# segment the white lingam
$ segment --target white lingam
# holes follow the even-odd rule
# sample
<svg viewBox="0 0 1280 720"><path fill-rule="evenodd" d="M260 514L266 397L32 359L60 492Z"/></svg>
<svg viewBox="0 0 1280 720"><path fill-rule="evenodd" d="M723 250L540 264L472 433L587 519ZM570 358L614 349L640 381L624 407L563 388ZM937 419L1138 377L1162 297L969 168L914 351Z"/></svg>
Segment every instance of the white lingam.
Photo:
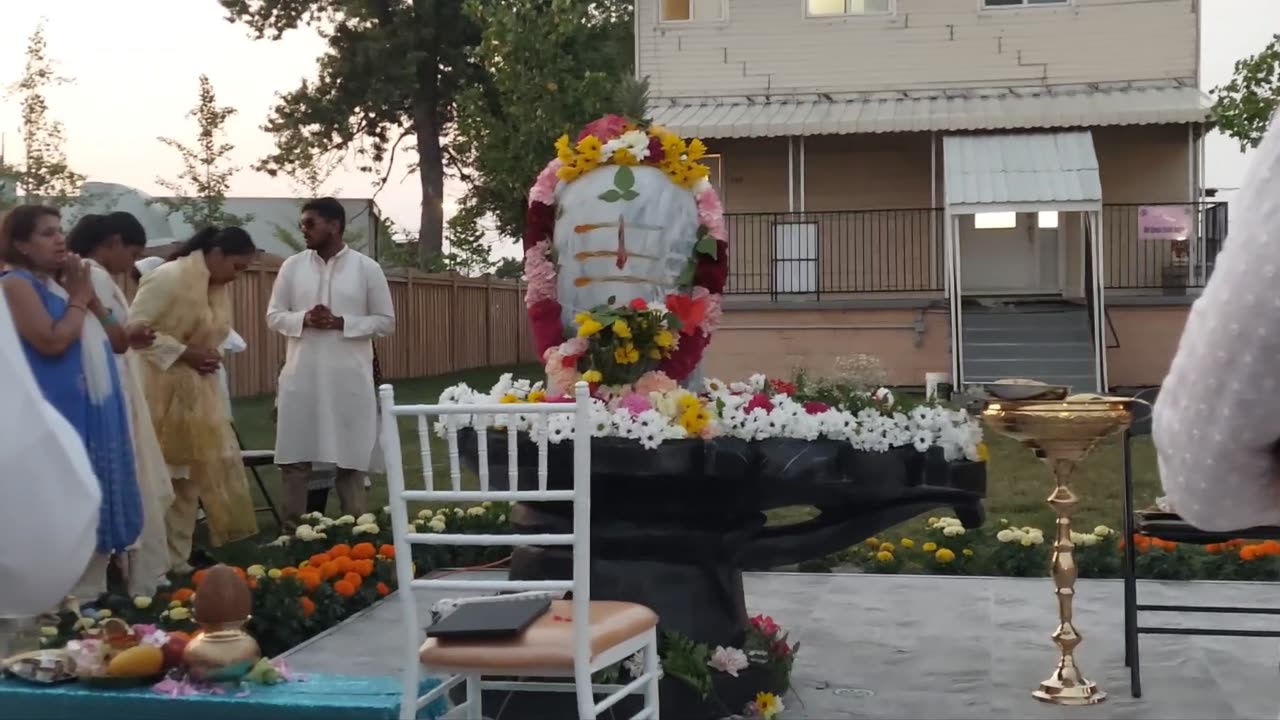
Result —
<svg viewBox="0 0 1280 720"><path fill-rule="evenodd" d="M636 298L655 303L677 288L678 279L692 255L700 222L694 194L671 181L660 169L646 166L619 167L608 164L560 187L557 198L558 210L552 239L558 267L557 292L562 308L562 320L568 327L576 314L615 299L615 304L624 304Z"/></svg>

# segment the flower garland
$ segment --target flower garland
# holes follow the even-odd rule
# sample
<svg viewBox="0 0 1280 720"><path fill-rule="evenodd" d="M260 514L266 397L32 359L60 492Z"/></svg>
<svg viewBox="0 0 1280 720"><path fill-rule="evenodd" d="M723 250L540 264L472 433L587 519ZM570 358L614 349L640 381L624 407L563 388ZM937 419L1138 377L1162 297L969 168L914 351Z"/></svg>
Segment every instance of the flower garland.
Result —
<svg viewBox="0 0 1280 720"><path fill-rule="evenodd" d="M678 381L686 379L699 364L710 337L719 323L721 299L728 273L728 245L721 201L708 179L710 170L699 161L707 154L706 146L697 139L688 142L662 127L642 124L617 115L608 115L587 125L574 143L566 134L556 142L557 157L544 168L530 192L523 242L525 257L526 304L535 345L549 372L568 382L559 386L566 389L575 378L569 378L585 352L579 343L566 340L556 283L558 272L554 258L553 243L558 189L605 164L623 167L642 165L660 168L674 183L694 193L700 226L693 255L680 279L681 292L667 296L668 306L682 297L702 306L700 323L681 332L677 348L660 363L659 370Z"/></svg>
<svg viewBox="0 0 1280 720"><path fill-rule="evenodd" d="M678 387L673 379L653 372L634 386L618 389L601 387L591 401L592 436L634 439L647 449L655 449L667 440L725 437L754 441L776 438L815 440L823 438L848 442L858 451L881 452L897 447L911 447L922 453L939 446L948 461L985 459L981 424L964 411L923 403L909 409L896 407L892 393L884 389L868 394L841 408L794 396L794 384L754 375L748 382L728 384L714 379L707 381L708 392L699 396ZM487 393L475 391L464 383L446 389L439 398L442 405L512 404L513 414L495 417L453 416L454 427L509 426L555 444L574 439L573 415L535 416L518 413L518 405L534 396L545 402L568 398L547 398L541 383L513 379L508 373ZM438 421L436 431L444 436L447 428Z"/></svg>

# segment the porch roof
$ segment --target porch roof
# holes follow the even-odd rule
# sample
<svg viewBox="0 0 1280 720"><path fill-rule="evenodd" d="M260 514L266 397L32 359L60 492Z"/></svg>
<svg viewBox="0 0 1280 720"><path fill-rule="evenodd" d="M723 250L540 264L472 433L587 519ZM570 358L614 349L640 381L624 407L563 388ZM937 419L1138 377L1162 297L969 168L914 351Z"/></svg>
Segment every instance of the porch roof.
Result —
<svg viewBox="0 0 1280 720"><path fill-rule="evenodd" d="M660 99L651 102L650 110L653 121L687 137L740 138L921 131L959 131L1205 122L1211 105L1208 96L1197 88L1174 80L1145 83L1121 83L872 93L799 95L772 97L723 97Z"/></svg>
<svg viewBox="0 0 1280 720"><path fill-rule="evenodd" d="M1017 209L1030 206L1045 210L1075 210L1100 208L1102 196L1098 163L1090 131L1073 130L1048 133L1034 133L948 136L944 138L945 191L948 210L961 212L994 209Z"/></svg>

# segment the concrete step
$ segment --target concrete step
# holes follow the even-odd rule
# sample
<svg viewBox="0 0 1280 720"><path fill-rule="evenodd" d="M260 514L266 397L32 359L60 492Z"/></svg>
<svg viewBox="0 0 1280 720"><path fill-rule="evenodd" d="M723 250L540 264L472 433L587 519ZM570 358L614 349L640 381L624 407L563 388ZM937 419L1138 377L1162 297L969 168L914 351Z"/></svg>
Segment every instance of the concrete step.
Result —
<svg viewBox="0 0 1280 720"><path fill-rule="evenodd" d="M1064 358L1084 358L1092 362L1093 354L1093 345L1087 339L1083 341L1047 342L1031 342L1023 340L1008 342L979 342L966 339L963 345L964 357L966 361L977 360L1010 360L1027 361L1050 360Z"/></svg>
<svg viewBox="0 0 1280 720"><path fill-rule="evenodd" d="M1051 326L1028 328L972 328L965 325L962 334L963 341L967 344L1008 344L1012 343L1031 344L1076 343L1092 344L1092 336L1087 325L1083 324L1078 326L1062 327Z"/></svg>
<svg viewBox="0 0 1280 720"><path fill-rule="evenodd" d="M1089 324L1087 312L1081 311L1066 311L1061 312L1027 313L963 313L963 324L965 328L986 329L1032 329L1050 327L1055 328L1071 328L1079 326L1087 328Z"/></svg>
<svg viewBox="0 0 1280 720"><path fill-rule="evenodd" d="M1092 375L1094 366L1092 357L1076 357L1045 359L974 359L966 356L964 360L966 378L972 375L991 376L999 378L1022 377L1032 379L1042 376L1057 375L1080 376Z"/></svg>

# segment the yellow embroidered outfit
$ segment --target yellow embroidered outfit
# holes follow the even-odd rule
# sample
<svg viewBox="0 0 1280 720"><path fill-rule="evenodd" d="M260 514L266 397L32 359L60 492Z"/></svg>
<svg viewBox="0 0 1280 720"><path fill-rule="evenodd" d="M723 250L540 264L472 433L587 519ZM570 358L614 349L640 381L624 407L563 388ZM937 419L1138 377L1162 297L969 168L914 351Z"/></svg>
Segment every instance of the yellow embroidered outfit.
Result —
<svg viewBox="0 0 1280 720"><path fill-rule="evenodd" d="M155 344L140 353L149 361L143 365L146 395L156 434L173 477L175 498L167 517L170 557L175 568L184 565L190 553L198 503L203 505L208 521L211 543L216 546L256 535L257 527L253 504L230 417L215 374L202 375L179 359L189 345L219 349L231 328L230 297L226 285L211 285L203 253L198 252L162 265L143 276L130 311L130 321L148 323L156 332Z"/></svg>

